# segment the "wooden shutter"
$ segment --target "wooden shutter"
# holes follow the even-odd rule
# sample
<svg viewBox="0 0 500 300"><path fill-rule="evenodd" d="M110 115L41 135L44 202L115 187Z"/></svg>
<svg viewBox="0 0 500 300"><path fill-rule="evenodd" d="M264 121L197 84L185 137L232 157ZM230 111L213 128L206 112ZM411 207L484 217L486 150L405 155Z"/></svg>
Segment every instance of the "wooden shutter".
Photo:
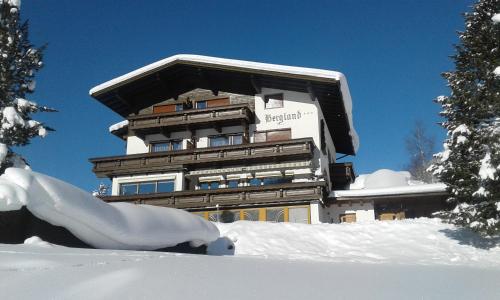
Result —
<svg viewBox="0 0 500 300"><path fill-rule="evenodd" d="M175 112L176 110L176 105L174 104L169 104L167 105L158 105L153 107L153 113L160 113Z"/></svg>
<svg viewBox="0 0 500 300"><path fill-rule="evenodd" d="M267 141L279 141L290 140L291 138L291 131L289 128L288 130L284 130L270 131L267 132Z"/></svg>
<svg viewBox="0 0 500 300"><path fill-rule="evenodd" d="M217 99L207 100L207 107L213 107L229 105L230 103L229 98L219 98L221 99Z"/></svg>
<svg viewBox="0 0 500 300"><path fill-rule="evenodd" d="M254 141L255 143L264 142L266 141L266 133L264 132L255 132L254 135Z"/></svg>

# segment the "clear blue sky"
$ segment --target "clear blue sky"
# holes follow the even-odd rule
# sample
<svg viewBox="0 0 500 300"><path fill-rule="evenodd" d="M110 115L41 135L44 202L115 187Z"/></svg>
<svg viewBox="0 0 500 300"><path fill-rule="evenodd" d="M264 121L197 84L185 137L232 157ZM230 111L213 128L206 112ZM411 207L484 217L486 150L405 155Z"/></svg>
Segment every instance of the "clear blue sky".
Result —
<svg viewBox="0 0 500 300"><path fill-rule="evenodd" d="M35 119L43 121L57 130L44 139L39 139L19 151L29 159L33 169L67 181L87 190L92 190L99 182L91 171L90 157L124 154L125 143L108 133L108 125L121 120L119 116L88 96L88 90L98 84L157 60L177 53L189 53L281 64L329 69L343 72L347 76L354 106L354 124L360 136L361 146L356 157L347 157L341 161L353 160L357 174L384 168L401 170L408 159L403 140L411 130L415 120L422 119L430 133L437 138L439 148L445 135L437 124L439 107L432 101L435 97L449 92L439 73L454 68L450 57L454 51L452 45L458 42L456 31L463 29L462 12L470 9L473 0L397 0L373 1L365 0L295 1L176 1L98 0L76 1L46 0L42 1L24 0L21 9L23 19L29 18L31 40L37 45L49 43L45 55L45 68L37 75L37 88L32 100L57 108L59 113L35 115Z"/></svg>

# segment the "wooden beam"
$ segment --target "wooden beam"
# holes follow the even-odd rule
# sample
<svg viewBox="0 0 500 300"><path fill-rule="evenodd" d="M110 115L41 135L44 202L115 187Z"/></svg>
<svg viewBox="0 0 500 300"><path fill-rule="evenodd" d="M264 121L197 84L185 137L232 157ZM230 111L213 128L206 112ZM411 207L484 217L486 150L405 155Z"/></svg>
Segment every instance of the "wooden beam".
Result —
<svg viewBox="0 0 500 300"><path fill-rule="evenodd" d="M309 83L308 81L307 85L307 89L310 97L312 101L316 101L317 100L317 96L316 95L313 87L310 81Z"/></svg>
<svg viewBox="0 0 500 300"><path fill-rule="evenodd" d="M251 75L250 78L251 83L253 88L254 88L256 94L261 94L262 90L262 88L259 80L253 75Z"/></svg>
<svg viewBox="0 0 500 300"><path fill-rule="evenodd" d="M215 96L218 96L219 92L219 90L213 87L213 85L208 77L202 68L197 68L197 73L202 85L206 86Z"/></svg>

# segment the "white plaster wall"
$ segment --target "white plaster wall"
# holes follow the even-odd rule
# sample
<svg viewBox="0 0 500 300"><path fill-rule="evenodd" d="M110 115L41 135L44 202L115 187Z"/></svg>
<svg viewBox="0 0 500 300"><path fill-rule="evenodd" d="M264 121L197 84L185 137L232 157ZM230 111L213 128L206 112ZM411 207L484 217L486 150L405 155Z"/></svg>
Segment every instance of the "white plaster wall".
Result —
<svg viewBox="0 0 500 300"><path fill-rule="evenodd" d="M113 178L112 183L112 195L119 195L119 188L120 184L125 183L144 182L148 181L167 180L175 180L175 191L180 191L184 190L184 176L183 172L176 172L174 173L168 173L145 175L127 176L117 177Z"/></svg>
<svg viewBox="0 0 500 300"><path fill-rule="evenodd" d="M316 201L312 201L310 205L310 216L311 224L317 224L321 223L320 215L321 209L320 203Z"/></svg>
<svg viewBox="0 0 500 300"><path fill-rule="evenodd" d="M143 153L147 153L148 151L148 147L143 140L139 138L136 136L129 136L127 139L127 144L126 153L127 155L134 154Z"/></svg>
<svg viewBox="0 0 500 300"><path fill-rule="evenodd" d="M323 209L323 216L322 221L326 223L340 223L339 218L341 214L352 213L356 213L356 222L371 221L375 220L374 206L372 201L367 201L363 203L356 203L350 204L346 203L340 204L333 204Z"/></svg>

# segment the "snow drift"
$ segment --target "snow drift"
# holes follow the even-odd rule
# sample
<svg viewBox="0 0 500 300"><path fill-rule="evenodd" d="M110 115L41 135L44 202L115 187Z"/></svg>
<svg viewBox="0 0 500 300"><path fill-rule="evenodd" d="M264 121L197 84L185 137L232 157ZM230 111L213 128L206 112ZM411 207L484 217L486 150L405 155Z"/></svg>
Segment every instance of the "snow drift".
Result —
<svg viewBox="0 0 500 300"><path fill-rule="evenodd" d="M194 247L209 243L219 238L219 231L213 224L185 211L169 208L123 203L108 204L92 196L88 193L76 187L46 175L18 168L9 168L0 178L0 211L18 210L25 206L33 215L55 226L63 226L82 241L96 248L142 250L152 250L174 246L181 243L190 242Z"/></svg>

